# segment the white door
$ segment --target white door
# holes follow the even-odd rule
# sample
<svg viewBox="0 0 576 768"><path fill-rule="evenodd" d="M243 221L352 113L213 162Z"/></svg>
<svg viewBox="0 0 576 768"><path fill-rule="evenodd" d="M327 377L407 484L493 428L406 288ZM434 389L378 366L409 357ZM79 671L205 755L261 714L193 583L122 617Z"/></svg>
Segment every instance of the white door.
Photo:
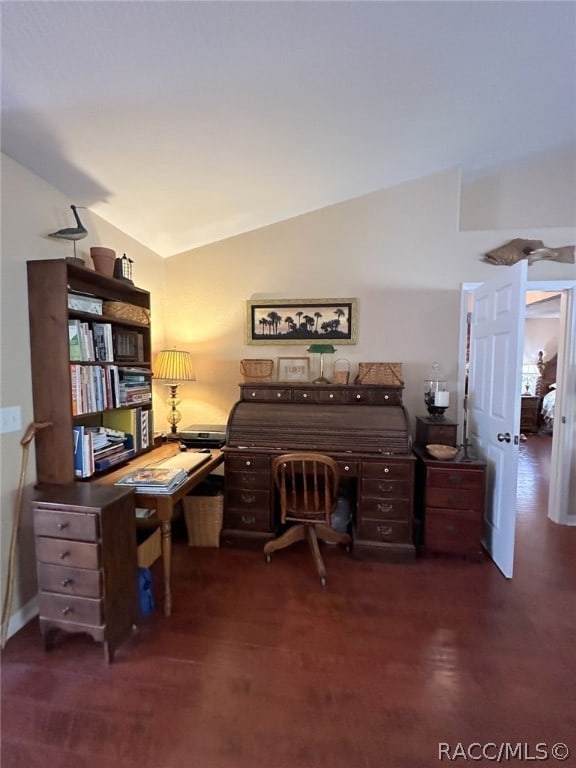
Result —
<svg viewBox="0 0 576 768"><path fill-rule="evenodd" d="M483 544L505 577L511 578L513 571L517 477L518 465L522 355L524 339L524 317L527 265L525 259L512 267L501 267L495 277L475 289L471 322L469 393L469 438L487 464L486 507L483 530Z"/></svg>

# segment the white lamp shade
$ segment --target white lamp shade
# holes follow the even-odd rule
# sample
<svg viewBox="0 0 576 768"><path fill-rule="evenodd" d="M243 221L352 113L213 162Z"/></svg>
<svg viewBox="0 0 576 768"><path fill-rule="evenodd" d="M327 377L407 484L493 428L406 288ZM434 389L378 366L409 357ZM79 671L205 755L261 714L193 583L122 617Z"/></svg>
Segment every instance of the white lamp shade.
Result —
<svg viewBox="0 0 576 768"><path fill-rule="evenodd" d="M162 379L170 381L195 381L195 376L189 352L173 349L171 350L163 350L157 356L153 366L154 376L158 379Z"/></svg>

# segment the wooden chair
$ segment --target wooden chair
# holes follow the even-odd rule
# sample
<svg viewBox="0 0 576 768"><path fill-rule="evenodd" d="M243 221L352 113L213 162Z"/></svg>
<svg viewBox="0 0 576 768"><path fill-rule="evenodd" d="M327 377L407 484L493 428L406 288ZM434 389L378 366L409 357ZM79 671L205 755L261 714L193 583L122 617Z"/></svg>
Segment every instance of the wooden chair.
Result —
<svg viewBox="0 0 576 768"><path fill-rule="evenodd" d="M336 532L331 527L331 515L336 506L339 477L338 466L334 460L325 455L309 452L299 452L281 455L273 460L272 471L275 484L279 492L282 525L290 521L295 523L278 537L266 543L264 553L269 563L273 551L285 548L298 541L307 538L322 585L326 586L326 571L317 540L344 544L349 548L351 541L349 534Z"/></svg>

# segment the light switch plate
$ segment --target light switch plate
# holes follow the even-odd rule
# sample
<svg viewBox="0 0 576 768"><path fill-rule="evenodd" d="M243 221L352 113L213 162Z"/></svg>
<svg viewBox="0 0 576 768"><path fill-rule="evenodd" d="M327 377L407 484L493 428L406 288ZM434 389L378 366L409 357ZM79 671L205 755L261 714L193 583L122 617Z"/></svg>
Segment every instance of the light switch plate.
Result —
<svg viewBox="0 0 576 768"><path fill-rule="evenodd" d="M3 434L20 431L22 427L21 410L21 406L0 407L0 434Z"/></svg>

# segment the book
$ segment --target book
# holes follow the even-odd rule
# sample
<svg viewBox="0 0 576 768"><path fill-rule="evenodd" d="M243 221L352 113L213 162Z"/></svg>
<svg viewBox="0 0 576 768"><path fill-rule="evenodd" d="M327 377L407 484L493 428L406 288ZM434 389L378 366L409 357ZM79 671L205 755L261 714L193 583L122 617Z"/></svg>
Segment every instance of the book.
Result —
<svg viewBox="0 0 576 768"><path fill-rule="evenodd" d="M77 361L82 360L82 355L80 335L80 320L68 320L69 337L70 357L70 361Z"/></svg>

